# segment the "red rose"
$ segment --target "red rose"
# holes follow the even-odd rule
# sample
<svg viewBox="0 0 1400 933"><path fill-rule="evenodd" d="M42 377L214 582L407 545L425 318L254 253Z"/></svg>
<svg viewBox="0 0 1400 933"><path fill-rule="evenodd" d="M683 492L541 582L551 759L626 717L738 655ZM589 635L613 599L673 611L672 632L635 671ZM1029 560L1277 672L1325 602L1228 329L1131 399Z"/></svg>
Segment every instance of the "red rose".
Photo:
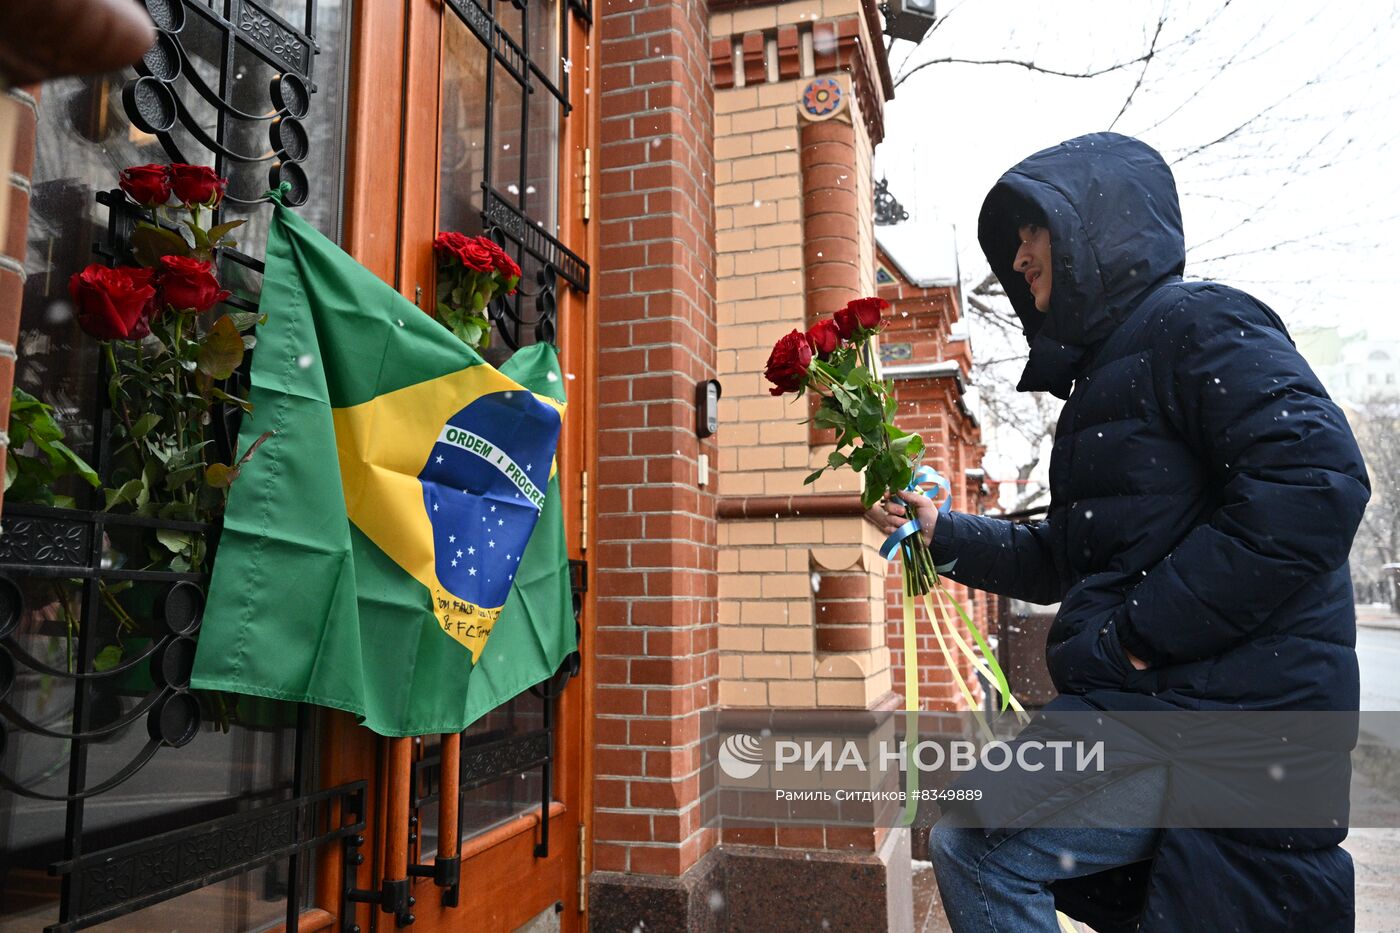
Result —
<svg viewBox="0 0 1400 933"><path fill-rule="evenodd" d="M841 342L842 336L835 322L830 319L824 319L812 327L806 335L814 353L824 358L831 354Z"/></svg>
<svg viewBox="0 0 1400 933"><path fill-rule="evenodd" d="M889 307L889 303L877 297L854 299L835 315L835 323L843 338L850 338L859 329L872 330L880 325L882 311Z"/></svg>
<svg viewBox="0 0 1400 933"><path fill-rule="evenodd" d="M148 314L156 290L151 286L152 270L132 267L111 268L94 263L70 277L69 291L76 308L77 321L84 331L100 340L139 339L149 333Z"/></svg>
<svg viewBox="0 0 1400 933"><path fill-rule="evenodd" d="M172 190L171 174L168 167L160 163L129 167L119 172L119 184L122 190L136 203L148 208L162 206L169 200Z"/></svg>
<svg viewBox="0 0 1400 933"><path fill-rule="evenodd" d="M812 349L807 336L800 331L794 330L776 343L766 365L765 377L776 386L769 391L774 396L801 390L812 359Z"/></svg>
<svg viewBox="0 0 1400 933"><path fill-rule="evenodd" d="M460 233L453 231L446 231L438 234L434 241L434 250L442 260L460 259L461 251L468 241L467 237Z"/></svg>
<svg viewBox="0 0 1400 933"><path fill-rule="evenodd" d="M482 239L492 253L493 269L501 276L507 289L507 294L514 294L517 285L522 275L521 269L512 257L502 248L491 239L483 237Z"/></svg>
<svg viewBox="0 0 1400 933"><path fill-rule="evenodd" d="M190 311L202 313L231 294L221 289L211 262L190 257L168 255L161 257L159 275L157 281L160 288L162 309L167 306L177 311Z"/></svg>
<svg viewBox="0 0 1400 933"><path fill-rule="evenodd" d="M186 205L217 206L223 198L228 179L220 177L211 167L176 163L169 166L173 191L177 199Z"/></svg>
<svg viewBox="0 0 1400 933"><path fill-rule="evenodd" d="M467 240L458 253L463 265L470 271L479 272L491 272L495 266L495 258L492 251L495 244L483 237L474 237ZM491 247L484 245L491 242Z"/></svg>

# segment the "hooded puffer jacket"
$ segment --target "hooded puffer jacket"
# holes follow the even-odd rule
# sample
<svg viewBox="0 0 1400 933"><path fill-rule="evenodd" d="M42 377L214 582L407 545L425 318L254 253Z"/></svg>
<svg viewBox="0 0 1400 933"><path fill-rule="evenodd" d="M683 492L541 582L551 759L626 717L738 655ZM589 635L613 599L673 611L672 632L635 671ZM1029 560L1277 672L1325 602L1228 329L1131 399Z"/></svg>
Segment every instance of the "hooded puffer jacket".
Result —
<svg viewBox="0 0 1400 933"><path fill-rule="evenodd" d="M1357 710L1359 695L1354 608L1347 557L1371 488L1348 422L1295 348L1279 316L1251 296L1215 282L1183 282L1184 238L1174 178L1161 156L1146 143L1100 132L1034 154L1005 174L986 198L979 222L979 243L1023 323L1030 352L1018 389L1051 392L1066 401L1058 421L1050 467L1051 502L1046 520L1029 525L955 512L939 518L934 533L934 560L955 563L948 576L976 588L1060 608L1048 637L1047 664L1060 694L1054 709ZM1062 909L1106 930L1342 930L1353 928L1352 867L1339 831L1164 830L1152 867L1096 876L1054 888ZM1019 223L1040 217L1051 235L1052 293L1048 311L1036 311L1027 281L1013 269ZM1149 662L1148 670L1135 671L1123 649Z"/></svg>

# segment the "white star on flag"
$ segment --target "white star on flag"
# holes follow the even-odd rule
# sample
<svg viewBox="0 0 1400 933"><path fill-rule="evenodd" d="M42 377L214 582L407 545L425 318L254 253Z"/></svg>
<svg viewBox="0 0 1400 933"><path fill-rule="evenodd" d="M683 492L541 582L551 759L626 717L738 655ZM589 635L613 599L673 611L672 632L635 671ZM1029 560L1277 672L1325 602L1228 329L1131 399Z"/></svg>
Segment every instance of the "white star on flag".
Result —
<svg viewBox="0 0 1400 933"><path fill-rule="evenodd" d="M469 547L467 550L469 555L474 555L475 551L474 547Z"/></svg>
<svg viewBox="0 0 1400 933"><path fill-rule="evenodd" d="M435 512L439 511L439 505L435 502L433 506L433 511Z"/></svg>
<svg viewBox="0 0 1400 933"><path fill-rule="evenodd" d="M437 455L435 462L438 464L445 462L443 456Z"/></svg>
<svg viewBox="0 0 1400 933"><path fill-rule="evenodd" d="M495 544L494 540L490 540L488 543L490 548L495 548Z"/></svg>
<svg viewBox="0 0 1400 933"><path fill-rule="evenodd" d="M495 512L498 508L494 505L493 504L490 508L490 512Z"/></svg>
<svg viewBox="0 0 1400 933"><path fill-rule="evenodd" d="M458 562L454 558L451 562L451 566L456 567Z"/></svg>
<svg viewBox="0 0 1400 933"><path fill-rule="evenodd" d="M451 543L455 543L455 535L449 535L449 542Z"/></svg>
<svg viewBox="0 0 1400 933"><path fill-rule="evenodd" d="M475 576L477 572L476 568L472 567L468 569L469 576Z"/></svg>
<svg viewBox="0 0 1400 933"><path fill-rule="evenodd" d="M463 556L463 553L460 549L456 551L456 556L460 558L461 557Z"/></svg>
<svg viewBox="0 0 1400 933"><path fill-rule="evenodd" d="M503 524L504 524L502 519L498 519L498 526L503 526Z"/></svg>

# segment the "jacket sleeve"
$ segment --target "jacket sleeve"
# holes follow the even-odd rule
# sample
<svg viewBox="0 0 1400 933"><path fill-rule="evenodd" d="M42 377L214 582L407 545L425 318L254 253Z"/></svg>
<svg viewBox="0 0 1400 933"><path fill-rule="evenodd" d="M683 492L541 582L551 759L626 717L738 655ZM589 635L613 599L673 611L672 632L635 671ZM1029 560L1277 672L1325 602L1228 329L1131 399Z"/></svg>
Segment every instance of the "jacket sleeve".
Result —
<svg viewBox="0 0 1400 933"><path fill-rule="evenodd" d="M1020 524L1004 519L951 511L940 515L935 525L931 554L937 566L954 565L944 573L950 578L974 588L1039 604L1059 602L1063 592L1062 575L1052 547L1048 521Z"/></svg>
<svg viewBox="0 0 1400 933"><path fill-rule="evenodd" d="M1209 472L1218 504L1208 521L1196 527L1128 593L1117 624L1117 637L1124 647L1155 666L1215 656L1257 632L1279 606L1312 577L1338 568L1345 560L1371 491L1363 460L1347 422L1295 348L1274 313L1244 294L1218 286L1199 292L1169 312L1153 345L1153 385L1166 416Z"/></svg>

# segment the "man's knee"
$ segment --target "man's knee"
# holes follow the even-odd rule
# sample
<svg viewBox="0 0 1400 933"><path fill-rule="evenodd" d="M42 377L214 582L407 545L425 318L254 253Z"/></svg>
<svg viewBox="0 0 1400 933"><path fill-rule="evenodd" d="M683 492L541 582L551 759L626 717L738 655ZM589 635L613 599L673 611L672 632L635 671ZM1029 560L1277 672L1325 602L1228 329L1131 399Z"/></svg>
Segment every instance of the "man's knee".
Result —
<svg viewBox="0 0 1400 933"><path fill-rule="evenodd" d="M981 829L958 826L945 817L932 828L929 840L929 860L940 870L974 864L978 856L986 851L986 836Z"/></svg>

